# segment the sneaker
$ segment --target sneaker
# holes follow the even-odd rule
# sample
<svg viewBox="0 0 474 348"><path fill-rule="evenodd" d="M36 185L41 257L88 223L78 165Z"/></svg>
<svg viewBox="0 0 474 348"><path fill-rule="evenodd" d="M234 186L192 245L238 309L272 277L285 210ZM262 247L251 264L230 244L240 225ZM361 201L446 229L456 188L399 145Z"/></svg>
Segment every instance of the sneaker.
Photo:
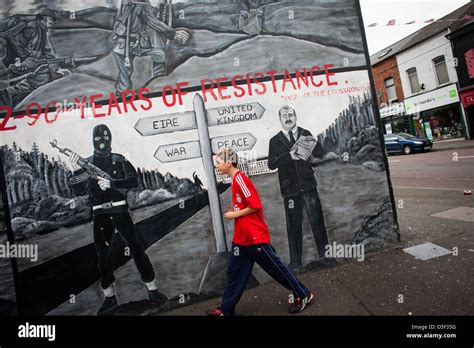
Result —
<svg viewBox="0 0 474 348"><path fill-rule="evenodd" d="M98 315L106 314L107 313L114 309L118 306L116 296L114 295L115 296L106 297L97 314Z"/></svg>
<svg viewBox="0 0 474 348"><path fill-rule="evenodd" d="M294 302L295 303L290 304L289 309L289 313L292 314L298 313L303 311L313 300L314 299L314 295L310 292L306 297L302 299L300 298L296 298Z"/></svg>
<svg viewBox="0 0 474 348"><path fill-rule="evenodd" d="M211 316L226 316L226 314L219 308L215 308L217 309L207 310L205 311L206 315Z"/></svg>
<svg viewBox="0 0 474 348"><path fill-rule="evenodd" d="M148 291L149 298L151 301L162 302L167 301L168 299L166 295L160 292L156 289L154 290Z"/></svg>

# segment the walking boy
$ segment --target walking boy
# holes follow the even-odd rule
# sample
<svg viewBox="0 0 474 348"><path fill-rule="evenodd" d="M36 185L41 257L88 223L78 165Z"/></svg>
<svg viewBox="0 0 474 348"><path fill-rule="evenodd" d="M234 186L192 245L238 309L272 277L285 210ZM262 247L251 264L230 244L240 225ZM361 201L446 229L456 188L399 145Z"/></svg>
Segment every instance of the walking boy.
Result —
<svg viewBox="0 0 474 348"><path fill-rule="evenodd" d="M224 217L229 220L234 219L234 231L231 257L229 263L227 284L223 297L221 306L215 309L206 311L209 316L234 316L235 308L245 288L255 262L259 265L280 284L293 292L294 300L289 306L289 313L293 314L303 311L308 304L313 300L314 296L295 276L292 272L282 261L271 244L268 227L265 222L261 203L257 192L251 180L237 168L238 159L236 154L232 149L226 148L219 151L215 156L216 169L222 174L226 174L232 177L232 200L234 207L233 212L228 206Z"/></svg>

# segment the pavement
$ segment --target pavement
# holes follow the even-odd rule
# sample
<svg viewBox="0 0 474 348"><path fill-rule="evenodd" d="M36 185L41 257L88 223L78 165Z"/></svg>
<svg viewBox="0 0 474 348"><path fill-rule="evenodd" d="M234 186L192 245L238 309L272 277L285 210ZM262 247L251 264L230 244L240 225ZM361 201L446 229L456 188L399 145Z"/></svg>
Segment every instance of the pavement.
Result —
<svg viewBox="0 0 474 348"><path fill-rule="evenodd" d="M474 315L474 208L474 195L464 195L464 189L474 189L474 141L461 140L436 143L433 151L419 154L388 156L401 234L401 243L399 247L368 254L363 262L352 259L338 260L338 264L332 267L310 271L299 275L301 281L317 295L314 303L297 316L369 315ZM245 291L236 309L236 315L287 315L288 291L274 282ZM206 309L215 308L221 299L216 298L160 313L169 316L192 316L203 315ZM446 255L423 260L406 253L403 249L425 243L432 243L445 249ZM457 149L455 156L451 149Z"/></svg>
<svg viewBox="0 0 474 348"><path fill-rule="evenodd" d="M462 148L470 147L474 147L474 140L467 140L463 138L459 138L461 139L453 139L441 141L434 142L433 145L433 149L436 150L446 150Z"/></svg>

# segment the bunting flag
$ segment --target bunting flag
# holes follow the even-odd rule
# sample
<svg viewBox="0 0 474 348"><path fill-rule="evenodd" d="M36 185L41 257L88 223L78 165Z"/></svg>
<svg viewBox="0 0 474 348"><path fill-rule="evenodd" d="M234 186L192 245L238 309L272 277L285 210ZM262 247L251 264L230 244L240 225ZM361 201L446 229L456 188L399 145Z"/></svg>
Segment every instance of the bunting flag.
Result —
<svg viewBox="0 0 474 348"><path fill-rule="evenodd" d="M418 21L418 23L423 23L444 22L452 22L456 21L469 20L473 18L473 16L469 15L464 15L464 17L451 19L436 20L432 18L426 20L422 22L423 21ZM396 19L392 19L388 21L388 23L384 26L392 26L409 25L413 24L417 22L416 20L412 20L405 23L400 24L396 24ZM378 26L378 22L375 22L371 24L366 27L374 27Z"/></svg>

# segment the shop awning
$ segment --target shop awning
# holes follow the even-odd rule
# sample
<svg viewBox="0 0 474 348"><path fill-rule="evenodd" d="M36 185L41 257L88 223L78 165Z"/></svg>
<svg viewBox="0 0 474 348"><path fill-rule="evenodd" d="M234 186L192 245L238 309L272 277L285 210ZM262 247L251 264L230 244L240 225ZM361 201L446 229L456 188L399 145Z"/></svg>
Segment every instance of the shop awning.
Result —
<svg viewBox="0 0 474 348"><path fill-rule="evenodd" d="M404 103L407 115L414 114L424 111L459 102L459 96L456 84L452 84L447 86L441 87L434 90L411 97L405 99Z"/></svg>

